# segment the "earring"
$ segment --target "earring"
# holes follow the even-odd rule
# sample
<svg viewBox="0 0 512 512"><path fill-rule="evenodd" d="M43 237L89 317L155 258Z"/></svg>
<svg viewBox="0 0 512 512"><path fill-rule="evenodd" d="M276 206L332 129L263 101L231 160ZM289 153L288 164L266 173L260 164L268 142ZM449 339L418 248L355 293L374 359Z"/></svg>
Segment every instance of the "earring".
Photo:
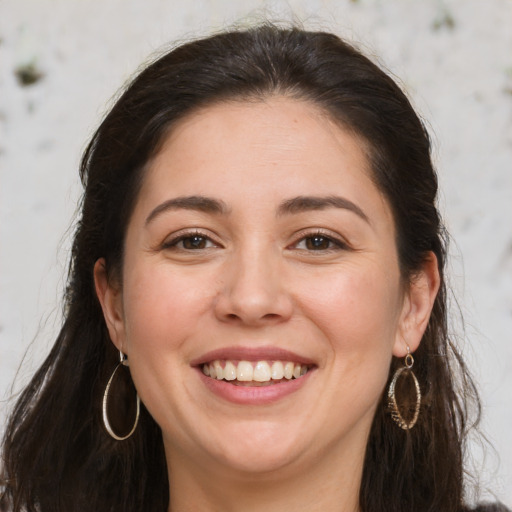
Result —
<svg viewBox="0 0 512 512"><path fill-rule="evenodd" d="M140 399L137 393L136 397L136 416L134 424L132 428L128 434L124 436L120 436L115 433L108 418L107 405L109 395L109 391L115 375L120 366L128 366L129 364L125 355L120 350L120 361L115 368L106 386L103 398L102 405L103 421L105 428L111 437L119 441L125 440L132 436L137 426L140 412Z"/></svg>
<svg viewBox="0 0 512 512"><path fill-rule="evenodd" d="M404 359L404 366L396 370L388 390L388 406L390 410L392 419L404 430L409 430L413 428L417 421L419 414L421 399L421 393L418 381L412 369L415 360L410 352L409 346L407 346L407 353ZM416 402L413 416L410 421L406 421L401 414L398 407L395 394L395 387L398 379L404 372L412 377L415 386L416 398Z"/></svg>

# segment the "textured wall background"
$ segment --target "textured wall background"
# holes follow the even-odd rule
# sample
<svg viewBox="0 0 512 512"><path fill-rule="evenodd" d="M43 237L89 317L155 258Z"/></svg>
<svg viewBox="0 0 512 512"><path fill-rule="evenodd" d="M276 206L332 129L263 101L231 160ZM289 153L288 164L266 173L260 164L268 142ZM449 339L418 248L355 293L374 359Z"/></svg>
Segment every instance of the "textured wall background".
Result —
<svg viewBox="0 0 512 512"><path fill-rule="evenodd" d="M496 448L484 453L476 442L470 447L483 486L512 507L512 193L512 0L291 0L287 2L246 0L195 0L188 2L165 0L0 0L0 391L2 419L9 408L8 398L21 387L48 349L59 326L60 301L70 243L69 227L80 191L77 176L79 156L112 95L149 54L168 42L204 34L241 19L289 19L295 16L309 27L331 30L356 41L397 76L431 127L442 187L441 208L455 241L451 249L451 279L466 321L466 332L459 332L467 359L478 380L484 404L483 429ZM10 387L24 353L30 347L14 388Z"/></svg>

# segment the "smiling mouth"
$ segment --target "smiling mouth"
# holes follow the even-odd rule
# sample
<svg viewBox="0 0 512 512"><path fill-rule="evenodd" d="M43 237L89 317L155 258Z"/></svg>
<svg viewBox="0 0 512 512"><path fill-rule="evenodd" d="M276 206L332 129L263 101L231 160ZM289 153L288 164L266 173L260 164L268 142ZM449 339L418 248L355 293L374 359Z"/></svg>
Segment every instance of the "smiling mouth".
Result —
<svg viewBox="0 0 512 512"><path fill-rule="evenodd" d="M265 386L278 384L302 377L312 369L312 365L301 364L288 361L251 361L216 360L209 363L205 363L201 365L202 372L207 376L213 379L226 381L233 385L244 386Z"/></svg>

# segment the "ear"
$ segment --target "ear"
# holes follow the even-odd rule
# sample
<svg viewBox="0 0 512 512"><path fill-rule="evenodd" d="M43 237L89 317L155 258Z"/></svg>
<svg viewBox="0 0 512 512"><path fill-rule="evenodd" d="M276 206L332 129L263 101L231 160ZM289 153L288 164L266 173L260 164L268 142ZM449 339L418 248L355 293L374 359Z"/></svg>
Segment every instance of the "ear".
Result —
<svg viewBox="0 0 512 512"><path fill-rule="evenodd" d="M113 283L108 275L104 258L102 258L96 261L94 268L94 278L96 293L100 302L105 320L111 340L118 350L122 351L125 340L124 318L121 289L120 285Z"/></svg>
<svg viewBox="0 0 512 512"><path fill-rule="evenodd" d="M413 276L405 293L403 305L399 324L399 328L393 349L393 355L396 357L404 357L407 353L407 345L413 353L418 347L428 324L433 305L439 289L440 283L440 277L437 258L433 252L430 252L423 264L421 270Z"/></svg>

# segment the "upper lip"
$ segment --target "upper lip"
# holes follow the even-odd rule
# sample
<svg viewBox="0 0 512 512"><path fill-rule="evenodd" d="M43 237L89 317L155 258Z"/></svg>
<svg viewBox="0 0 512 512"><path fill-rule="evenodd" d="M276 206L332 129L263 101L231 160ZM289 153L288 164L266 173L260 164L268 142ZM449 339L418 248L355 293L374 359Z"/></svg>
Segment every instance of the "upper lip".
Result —
<svg viewBox="0 0 512 512"><path fill-rule="evenodd" d="M255 347L239 346L233 346L216 349L208 352L191 361L191 366L196 366L218 360L224 360L269 361L290 361L296 363L311 365L315 364L314 360L283 348L272 346Z"/></svg>

